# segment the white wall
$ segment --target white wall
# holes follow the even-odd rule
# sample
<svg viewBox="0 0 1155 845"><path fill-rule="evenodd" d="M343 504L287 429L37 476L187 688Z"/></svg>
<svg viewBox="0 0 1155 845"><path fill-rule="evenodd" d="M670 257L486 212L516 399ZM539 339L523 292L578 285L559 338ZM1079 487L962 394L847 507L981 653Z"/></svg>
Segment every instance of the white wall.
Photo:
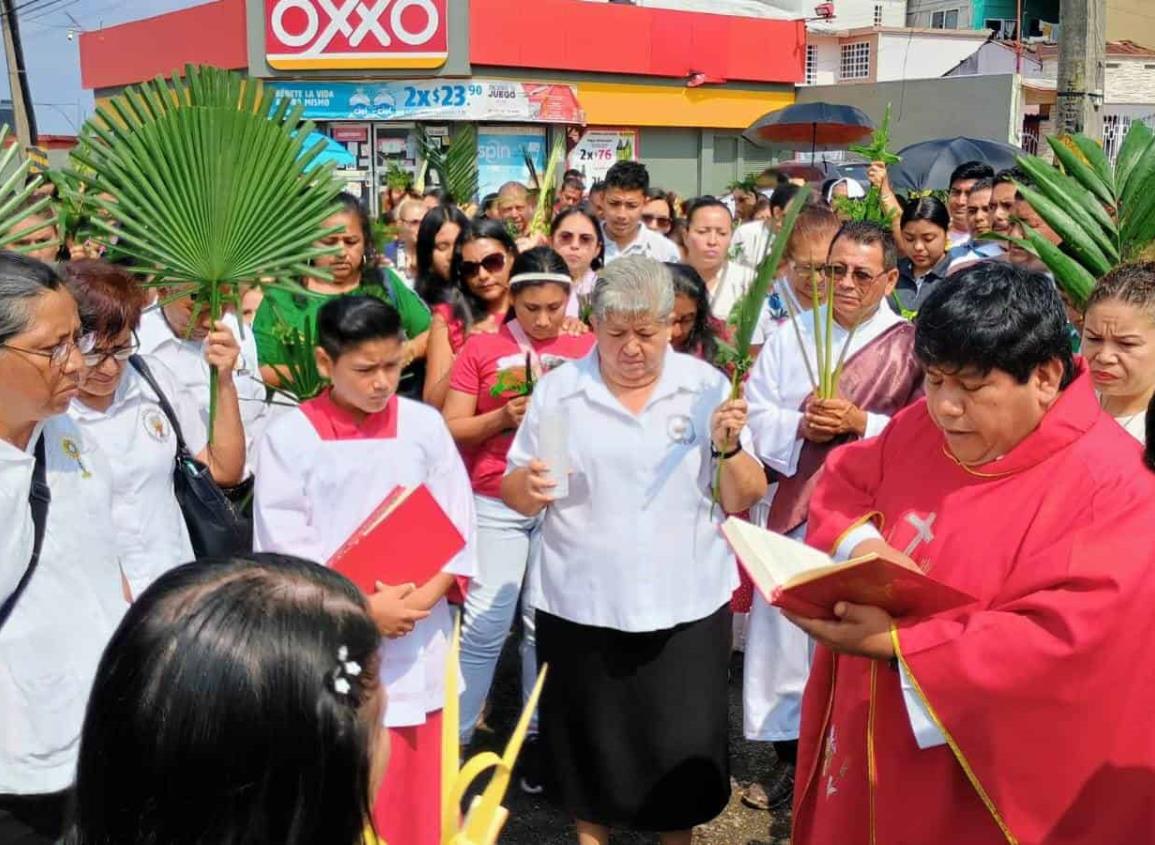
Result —
<svg viewBox="0 0 1155 845"><path fill-rule="evenodd" d="M819 85L832 85L838 82L838 74L840 66L840 43L837 37L816 37L811 33L808 38L808 43L813 44L817 47L817 77L814 84Z"/></svg>
<svg viewBox="0 0 1155 845"><path fill-rule="evenodd" d="M978 49L985 39L981 34L976 38L973 32L943 30L941 34L930 35L916 32L880 32L875 65L877 82L906 79L927 79L941 77Z"/></svg>
<svg viewBox="0 0 1155 845"><path fill-rule="evenodd" d="M1155 104L1155 58L1139 58L1127 59L1109 56L1106 61L1105 76L1105 102L1117 104Z"/></svg>

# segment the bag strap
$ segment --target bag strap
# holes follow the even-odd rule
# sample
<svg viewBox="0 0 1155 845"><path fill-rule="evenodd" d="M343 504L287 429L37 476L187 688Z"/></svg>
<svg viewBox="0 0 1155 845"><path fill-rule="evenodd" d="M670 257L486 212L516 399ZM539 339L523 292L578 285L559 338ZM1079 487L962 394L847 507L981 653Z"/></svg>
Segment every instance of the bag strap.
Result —
<svg viewBox="0 0 1155 845"><path fill-rule="evenodd" d="M148 366L140 355L132 355L129 360L133 367L146 382L156 396L162 411L170 423L176 438L178 455L185 455L190 454L188 449L175 411L156 381Z"/></svg>
<svg viewBox="0 0 1155 845"><path fill-rule="evenodd" d="M33 476L29 494L29 504L34 526L34 539L32 555L24 573L12 594L0 606L0 629L6 623L12 612L18 599L26 588L38 564L44 539L51 494L46 479L46 463L44 437L42 433L38 439L35 449L35 462Z"/></svg>

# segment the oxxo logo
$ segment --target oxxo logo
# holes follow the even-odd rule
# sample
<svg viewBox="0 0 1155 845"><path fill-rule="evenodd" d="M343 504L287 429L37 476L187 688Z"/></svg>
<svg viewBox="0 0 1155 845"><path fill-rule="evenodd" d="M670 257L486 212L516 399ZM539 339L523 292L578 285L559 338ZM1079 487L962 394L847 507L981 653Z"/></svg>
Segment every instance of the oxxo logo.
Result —
<svg viewBox="0 0 1155 845"><path fill-rule="evenodd" d="M373 68L427 68L442 66L448 58L447 0L266 0L266 57L270 66L278 69Z"/></svg>

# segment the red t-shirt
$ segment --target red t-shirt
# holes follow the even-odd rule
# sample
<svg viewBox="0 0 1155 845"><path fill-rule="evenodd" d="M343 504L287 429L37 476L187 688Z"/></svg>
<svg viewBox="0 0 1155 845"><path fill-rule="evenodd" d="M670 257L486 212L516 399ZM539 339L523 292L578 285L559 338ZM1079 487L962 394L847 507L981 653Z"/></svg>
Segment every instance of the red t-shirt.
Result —
<svg viewBox="0 0 1155 845"><path fill-rule="evenodd" d="M456 354L461 350L465 342L466 336L464 322L460 319L454 316L453 307L447 303L438 303L431 308L431 312L442 317L447 324L452 353Z"/></svg>
<svg viewBox="0 0 1155 845"><path fill-rule="evenodd" d="M506 325L497 334L475 334L468 337L451 370L450 389L477 397L476 414L481 415L502 407L518 395L515 387L524 383L526 355ZM515 435L513 430L496 435L477 447L461 449L474 491L482 495L499 498L501 481L506 467L506 457ZM595 336L591 333L580 336L561 335L549 341L530 341L546 372L566 362L585 356L595 345ZM494 397L493 390L500 379L509 389Z"/></svg>

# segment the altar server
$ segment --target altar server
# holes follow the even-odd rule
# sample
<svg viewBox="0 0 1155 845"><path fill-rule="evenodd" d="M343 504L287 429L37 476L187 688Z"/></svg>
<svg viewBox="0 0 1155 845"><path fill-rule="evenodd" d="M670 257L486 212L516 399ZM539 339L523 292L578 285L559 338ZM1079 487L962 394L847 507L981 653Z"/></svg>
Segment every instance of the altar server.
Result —
<svg viewBox="0 0 1155 845"><path fill-rule="evenodd" d="M380 630L392 638L383 651L381 675L389 700L385 724L389 726L393 753L373 814L379 831L388 842L434 845L439 842L441 718L451 619L445 595L457 575L474 575L474 512L471 485L458 451L440 415L434 409L395 395L403 367L403 334L398 312L375 297L351 295L328 302L318 314L318 369L333 385L325 393L276 419L256 448L255 540L258 550L284 552L324 563L395 488L425 485L468 542L465 548L433 579L421 585L388 585L369 599Z"/></svg>

